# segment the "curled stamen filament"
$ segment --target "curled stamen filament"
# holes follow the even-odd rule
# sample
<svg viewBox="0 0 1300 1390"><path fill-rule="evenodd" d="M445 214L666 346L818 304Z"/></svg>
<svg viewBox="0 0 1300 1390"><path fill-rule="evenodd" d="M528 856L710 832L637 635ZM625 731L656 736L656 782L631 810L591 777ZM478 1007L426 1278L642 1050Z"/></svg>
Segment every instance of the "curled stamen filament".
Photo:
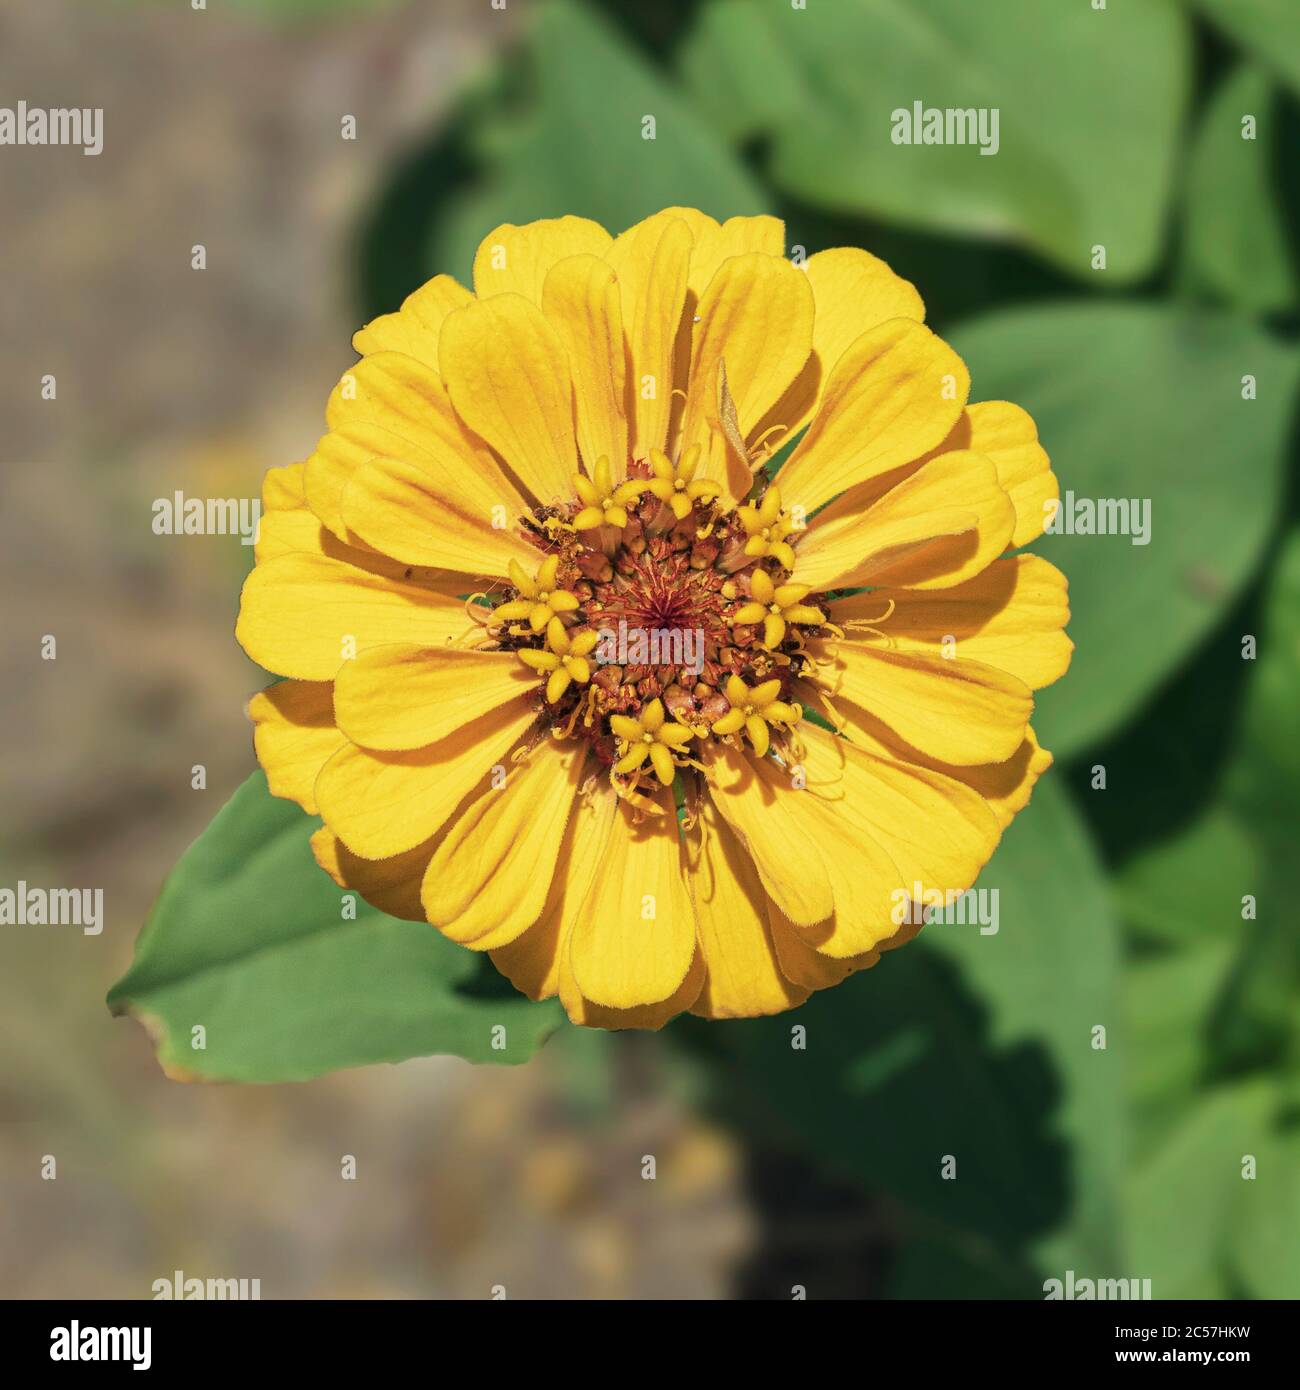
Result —
<svg viewBox="0 0 1300 1390"><path fill-rule="evenodd" d="M633 824L639 824L646 815L664 815L663 808L656 802L642 795L638 789L642 781L642 773L639 768L626 782L617 774L611 764L610 771L610 779L612 787L619 798L628 802L634 809Z"/></svg>
<svg viewBox="0 0 1300 1390"><path fill-rule="evenodd" d="M789 433L789 426L782 423L777 423L765 430L753 443L752 450L756 452L763 447L769 436L778 432ZM760 458L755 459L754 468L760 467L768 461L779 446L774 445L767 448Z"/></svg>
<svg viewBox="0 0 1300 1390"><path fill-rule="evenodd" d="M844 622L843 627L847 630L860 630L877 631L874 625L886 622L892 615L896 608L896 602L893 598L886 600L887 607L884 613L878 617L869 619L863 618L850 619Z"/></svg>

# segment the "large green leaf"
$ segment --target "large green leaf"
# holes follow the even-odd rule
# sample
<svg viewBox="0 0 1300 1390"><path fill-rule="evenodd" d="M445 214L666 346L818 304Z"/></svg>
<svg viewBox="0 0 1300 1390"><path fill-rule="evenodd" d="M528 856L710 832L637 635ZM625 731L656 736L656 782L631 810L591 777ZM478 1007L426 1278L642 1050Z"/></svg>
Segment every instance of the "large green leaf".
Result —
<svg viewBox="0 0 1300 1390"><path fill-rule="evenodd" d="M998 1271L999 1287L1033 1288L1032 1259L1110 1271L1118 1254L1114 1208L1123 1144L1122 1098L1118 1081L1117 933L1095 856L1066 791L1048 776L1008 834L977 886L998 891L998 931L982 934L979 926L933 923L913 942L885 956L877 967L814 997L794 1015L731 1025L719 1040L735 1057L740 1080L824 1158L895 1195L931 1230L941 1231L967 1264ZM1105 1050L1093 1048L1093 1029L1100 1024L1110 1033ZM956 1158L956 1180L940 1175L945 1154ZM791 1046L795 1027L807 1029L806 1051Z"/></svg>
<svg viewBox="0 0 1300 1390"><path fill-rule="evenodd" d="M1235 1242L1238 1211L1254 1184L1243 1176L1242 1159L1266 1145L1277 1092L1268 1081L1254 1080L1214 1090L1189 1109L1159 1147L1133 1171L1125 1187L1128 1271L1152 1282L1152 1296L1158 1299L1229 1297L1229 1247Z"/></svg>
<svg viewBox="0 0 1300 1390"><path fill-rule="evenodd" d="M190 1079L267 1082L305 1079L339 1068L442 1052L478 1061L517 1063L526 1060L561 1019L554 1004L538 1005L482 979L482 959L442 938L432 927L387 917L340 890L316 865L307 841L319 823L291 803L271 796L260 771L250 777L176 866L138 940L133 964L107 997L113 1012L136 1015L154 1036L160 1061L169 1074ZM345 905L355 909L355 921L344 916Z"/></svg>
<svg viewBox="0 0 1300 1390"><path fill-rule="evenodd" d="M1187 179L1183 270L1191 289L1203 289L1249 310L1264 312L1284 308L1296 302L1295 281L1273 187L1272 166L1279 103L1272 83L1256 68L1244 64L1218 88L1203 117L1192 149ZM1243 117L1253 118L1253 138L1244 138Z"/></svg>
<svg viewBox="0 0 1300 1390"><path fill-rule="evenodd" d="M1300 814L1300 721L1297 717L1297 693L1300 689L1300 531L1292 531L1282 544L1270 577L1261 630L1253 635L1257 643L1251 686L1229 783L1231 798L1269 837L1293 848L1294 826Z"/></svg>
<svg viewBox="0 0 1300 1390"><path fill-rule="evenodd" d="M1189 0L1193 5L1230 37L1245 48L1260 64L1286 80L1294 91L1300 93L1300 8L1291 0Z"/></svg>
<svg viewBox="0 0 1300 1390"><path fill-rule="evenodd" d="M1215 806L1178 836L1145 850L1128 861L1115 879L1116 900L1124 919L1144 941L1177 948L1208 941L1235 942L1242 932L1242 896L1257 891L1261 853L1238 816L1225 807Z"/></svg>
<svg viewBox="0 0 1300 1390"><path fill-rule="evenodd" d="M496 224L572 214L591 217L616 231L663 207L685 203L720 217L767 211L765 197L721 139L700 118L670 80L650 66L608 23L581 4L559 0L541 6L528 40L520 80L528 90L522 115L508 111L507 94L477 93L472 112L481 177L473 187L454 196L435 229L431 263L463 275L481 238ZM647 117L654 117L654 139L644 138Z"/></svg>
<svg viewBox="0 0 1300 1390"><path fill-rule="evenodd" d="M1256 1177L1241 1183L1228 1236L1228 1260L1237 1282L1255 1298L1300 1300L1300 1191L1300 1130L1294 1127L1269 1132L1258 1142Z"/></svg>
<svg viewBox="0 0 1300 1390"><path fill-rule="evenodd" d="M1065 270L1103 282L1133 279L1149 270L1159 253L1190 72L1189 27L1182 12L1161 0L1130 0L1098 12L1085 3L1028 4L1014 0L838 0L795 8L785 0L710 0L683 48L680 66L701 108L734 140L761 135L770 141L769 172L779 187L816 207L860 213L936 230L1021 239ZM918 100L928 107L998 110L999 149L989 156L970 144L894 144L894 111L911 111ZM1092 247L1105 244L1108 268L1102 276L1091 271Z"/></svg>
<svg viewBox="0 0 1300 1390"><path fill-rule="evenodd" d="M1034 722L1046 746L1060 755L1075 755L1117 729L1188 656L1253 575L1280 504L1286 437L1295 402L1298 354L1247 322L1218 312L1152 305L1094 303L1036 307L988 315L957 330L952 339L972 370L972 398L1014 400L1032 413L1063 489L1079 499L1124 498L1150 503L1150 543L1129 535L1051 535L1033 545L1060 567L1070 581L1074 659L1068 677L1042 693ZM1255 378L1256 399L1242 399L1245 376Z"/></svg>
<svg viewBox="0 0 1300 1390"><path fill-rule="evenodd" d="M1130 1132L1134 1154L1142 1156L1166 1137L1197 1097L1208 1062L1207 1020L1240 944L1236 941L1199 939L1181 950L1160 953L1130 963L1123 978L1126 1027L1125 1091L1130 1109Z"/></svg>

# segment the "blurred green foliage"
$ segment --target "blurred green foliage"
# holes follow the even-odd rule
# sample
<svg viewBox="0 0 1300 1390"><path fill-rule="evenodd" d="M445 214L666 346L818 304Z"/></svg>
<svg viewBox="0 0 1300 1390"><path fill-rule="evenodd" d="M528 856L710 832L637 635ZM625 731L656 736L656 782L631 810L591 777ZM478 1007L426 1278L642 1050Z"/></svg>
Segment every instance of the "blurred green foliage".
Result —
<svg viewBox="0 0 1300 1390"><path fill-rule="evenodd" d="M713 1102L746 1134L779 1134L890 1204L901 1230L891 1284L896 1295L1039 1297L1046 1276L1152 1278L1156 1296L1300 1297L1300 940L1295 917L1300 790L1300 550L1294 477L1300 223L1300 11L1292 0L1114 0L1107 6L952 0L676 0L657 7L537 0L520 41L467 87L450 121L391 175L359 232L359 318L385 312L436 271L467 277L475 244L497 223L577 212L619 229L662 205L688 203L720 216L764 210L784 215L790 246L864 245L913 280L970 365L976 399L1015 399L1034 414L1064 491L1151 500L1152 538L1051 536L1038 545L1071 579L1075 668L1041 699L1040 731L1059 759L979 882L1001 891L998 933L945 924L792 1015L731 1025L674 1024L665 1035L715 1082ZM115 998L178 1027L189 992L208 989L205 1018L232 1001L194 959L151 953L149 936ZM1000 108L1000 149L894 146L889 113L914 103ZM451 1020L473 1004L452 960L413 960L411 938L368 924L388 969L427 971ZM284 922L283 962L300 976L334 948L318 914L338 897L328 882ZM289 1069L301 1073L372 1059L335 1012L274 1023L329 1038ZM234 925L223 948L237 956L250 907L205 862L186 860L202 914ZM433 1023L397 1012L383 1055L419 1052ZM368 994L365 962L332 956L320 982ZM256 1003L275 952L244 960L232 990ZM574 1053L594 1095L606 1084L604 1042ZM523 1004L517 1045L528 1051L555 1015ZM212 1042L212 1074L244 1074L222 1040ZM807 1029L807 1051L791 1050L794 1027Z"/></svg>

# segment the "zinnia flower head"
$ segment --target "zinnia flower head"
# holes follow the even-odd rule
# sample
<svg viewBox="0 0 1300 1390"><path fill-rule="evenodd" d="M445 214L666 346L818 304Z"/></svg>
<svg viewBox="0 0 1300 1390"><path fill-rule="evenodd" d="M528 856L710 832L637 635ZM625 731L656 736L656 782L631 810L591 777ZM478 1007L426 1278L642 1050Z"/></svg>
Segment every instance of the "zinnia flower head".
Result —
<svg viewBox="0 0 1300 1390"><path fill-rule="evenodd" d="M255 662L288 678L253 699L256 749L274 792L323 817L313 848L334 879L392 915L423 921L479 952L533 999L557 995L577 1024L655 1028L684 1009L711 1018L774 1014L866 967L917 932L917 905L969 888L1050 759L1029 728L1034 689L1060 677L1070 661L1065 578L1043 559L1011 551L1036 537L1057 487L1029 416L1003 401L969 405L966 365L926 327L917 291L866 251L834 248L795 266L783 256L783 225L768 216L716 221L692 209L670 208L617 235L574 216L493 230L476 255L473 293L441 274L354 337L360 357L329 398L326 433L308 460L268 474L257 563L244 588L237 636ZM772 482L771 453L802 431Z"/></svg>

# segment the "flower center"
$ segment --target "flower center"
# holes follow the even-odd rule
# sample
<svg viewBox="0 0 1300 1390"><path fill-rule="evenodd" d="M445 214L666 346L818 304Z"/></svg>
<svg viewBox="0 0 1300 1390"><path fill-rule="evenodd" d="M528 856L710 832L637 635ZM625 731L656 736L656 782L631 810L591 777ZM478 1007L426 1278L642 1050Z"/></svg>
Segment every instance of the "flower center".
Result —
<svg viewBox="0 0 1300 1390"><path fill-rule="evenodd" d="M622 787L650 777L671 783L677 767L691 764L696 740L748 741L760 755L789 737L803 710L790 696L807 662L806 639L826 622L825 615L790 578L795 553L784 542L779 495L773 486L749 506L730 508L720 498L717 484L693 480L695 452L675 465L660 454L630 462L627 481L613 487L605 459L597 483L575 478L575 499L521 519L522 530L539 549L537 575L515 572L488 620L488 634L501 649L514 651L541 679L540 713L557 736L585 737Z"/></svg>

